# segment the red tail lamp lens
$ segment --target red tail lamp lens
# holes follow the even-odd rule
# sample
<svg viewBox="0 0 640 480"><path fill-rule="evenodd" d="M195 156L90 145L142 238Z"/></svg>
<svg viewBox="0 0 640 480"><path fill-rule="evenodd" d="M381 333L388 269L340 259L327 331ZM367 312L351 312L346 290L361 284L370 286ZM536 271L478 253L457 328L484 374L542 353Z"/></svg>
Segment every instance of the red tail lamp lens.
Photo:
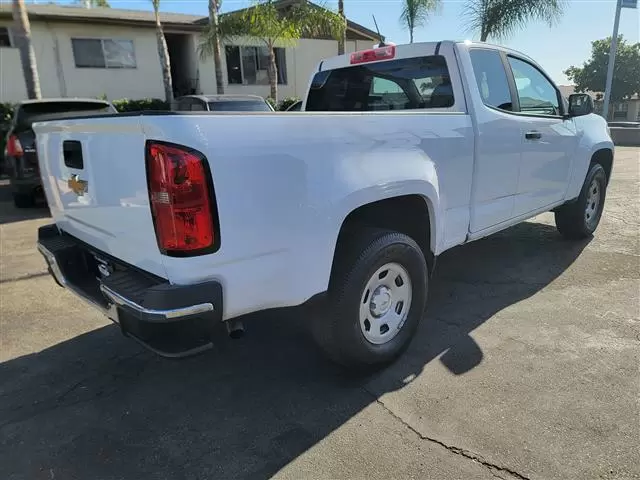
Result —
<svg viewBox="0 0 640 480"><path fill-rule="evenodd" d="M151 206L158 244L162 252L170 255L194 253L213 247L215 240L214 223L212 213L212 193L209 188L208 179L208 171L205 167L205 157L188 148L161 143L149 142L147 146L147 171Z"/></svg>

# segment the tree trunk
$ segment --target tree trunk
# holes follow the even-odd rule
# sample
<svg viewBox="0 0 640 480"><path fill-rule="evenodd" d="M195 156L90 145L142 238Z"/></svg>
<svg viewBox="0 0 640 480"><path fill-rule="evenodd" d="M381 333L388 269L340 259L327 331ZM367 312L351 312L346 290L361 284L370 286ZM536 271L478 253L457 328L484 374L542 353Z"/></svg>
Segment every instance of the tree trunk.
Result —
<svg viewBox="0 0 640 480"><path fill-rule="evenodd" d="M274 101L276 105L278 100L277 95L277 79L278 75L276 62L275 51L273 45L268 46L269 52L269 72L270 92L270 96Z"/></svg>
<svg viewBox="0 0 640 480"><path fill-rule="evenodd" d="M20 55L24 79L28 97L30 99L41 99L41 92L35 54L31 39L30 24L26 9L24 4L24 0L13 0L13 15L14 25L13 32Z"/></svg>
<svg viewBox="0 0 640 480"><path fill-rule="evenodd" d="M162 71L165 96L165 100L168 104L173 100L172 77L171 78L170 60L166 41L160 19L158 10L156 8L155 13L156 32L158 52Z"/></svg>
<svg viewBox="0 0 640 480"><path fill-rule="evenodd" d="M413 31L413 27L410 27L409 34L410 32L410 43L412 44L414 41Z"/></svg>
<svg viewBox="0 0 640 480"><path fill-rule="evenodd" d="M209 0L209 19L212 32L214 36L213 54L217 93L220 94L224 94L224 82L222 64L221 47L219 37L218 8L218 0Z"/></svg>
<svg viewBox="0 0 640 480"><path fill-rule="evenodd" d="M489 34L488 27L485 22L484 20L481 26L481 30L480 41L482 42L486 42Z"/></svg>
<svg viewBox="0 0 640 480"><path fill-rule="evenodd" d="M338 55L341 55L345 53L346 37L346 18L344 14L344 5L343 0L338 0L338 13L343 20L345 25L345 27L339 38L338 43Z"/></svg>

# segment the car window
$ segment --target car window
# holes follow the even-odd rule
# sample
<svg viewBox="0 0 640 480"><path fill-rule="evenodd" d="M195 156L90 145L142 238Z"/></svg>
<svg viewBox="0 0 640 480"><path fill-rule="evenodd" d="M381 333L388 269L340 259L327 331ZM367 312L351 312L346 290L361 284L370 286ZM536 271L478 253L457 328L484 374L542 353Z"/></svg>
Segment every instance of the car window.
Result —
<svg viewBox="0 0 640 480"><path fill-rule="evenodd" d="M561 114L557 89L540 70L529 63L514 57L509 56L508 60L512 70L516 86L520 107L520 112L529 114L557 116Z"/></svg>
<svg viewBox="0 0 640 480"><path fill-rule="evenodd" d="M398 83L395 81L375 76L372 80L368 101L369 110L386 110L403 109L405 104L409 101L409 98Z"/></svg>
<svg viewBox="0 0 640 480"><path fill-rule="evenodd" d="M268 104L265 102L260 100L252 101L238 100L236 101L228 100L209 102L209 109L212 111L255 111L268 112L272 111Z"/></svg>
<svg viewBox="0 0 640 480"><path fill-rule="evenodd" d="M189 111L191 110L192 100L191 98L179 98L177 101L176 106L176 110L179 111Z"/></svg>
<svg viewBox="0 0 640 480"><path fill-rule="evenodd" d="M191 111L205 111L205 106L203 102L198 100L193 100L192 104L191 105Z"/></svg>
<svg viewBox="0 0 640 480"><path fill-rule="evenodd" d="M470 49L470 55L474 74L479 91L484 104L491 107L511 112L513 108L510 88L500 53L496 50L478 49Z"/></svg>
<svg viewBox="0 0 640 480"><path fill-rule="evenodd" d="M452 107L455 102L453 91L445 58L439 54L433 56L419 57L356 65L327 71L319 72L314 76L308 96L305 111L368 111L403 110Z"/></svg>

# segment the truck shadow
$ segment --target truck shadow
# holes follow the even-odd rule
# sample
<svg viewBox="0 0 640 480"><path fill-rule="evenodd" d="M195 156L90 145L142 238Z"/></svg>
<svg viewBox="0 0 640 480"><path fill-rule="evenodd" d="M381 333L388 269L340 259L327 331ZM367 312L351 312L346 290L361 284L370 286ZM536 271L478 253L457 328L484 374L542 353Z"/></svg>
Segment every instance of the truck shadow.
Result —
<svg viewBox="0 0 640 480"><path fill-rule="evenodd" d="M216 352L179 362L159 359L119 336L117 326L108 326L77 337L40 352L0 364L0 478L25 479L56 478L74 479L101 478L269 478L387 392L402 388L406 377L419 375L426 364L437 358L456 376L465 373L483 361L482 347L468 335L499 311L538 292L564 272L580 254L588 242L576 243L564 242L552 226L526 222L487 239L449 251L441 257L431 285L430 306L409 352L386 370L369 378L353 378L325 360L306 334L305 319L299 315L268 314L247 322L247 336L239 342L221 341Z"/></svg>

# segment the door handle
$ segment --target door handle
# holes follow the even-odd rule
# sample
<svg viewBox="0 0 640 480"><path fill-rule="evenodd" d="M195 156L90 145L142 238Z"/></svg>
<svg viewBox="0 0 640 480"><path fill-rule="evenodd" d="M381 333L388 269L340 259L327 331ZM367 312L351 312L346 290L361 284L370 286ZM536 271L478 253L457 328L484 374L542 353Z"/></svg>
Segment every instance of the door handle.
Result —
<svg viewBox="0 0 640 480"><path fill-rule="evenodd" d="M525 133L525 138L531 140L537 139L541 139L542 135L541 132L535 131L530 131Z"/></svg>

